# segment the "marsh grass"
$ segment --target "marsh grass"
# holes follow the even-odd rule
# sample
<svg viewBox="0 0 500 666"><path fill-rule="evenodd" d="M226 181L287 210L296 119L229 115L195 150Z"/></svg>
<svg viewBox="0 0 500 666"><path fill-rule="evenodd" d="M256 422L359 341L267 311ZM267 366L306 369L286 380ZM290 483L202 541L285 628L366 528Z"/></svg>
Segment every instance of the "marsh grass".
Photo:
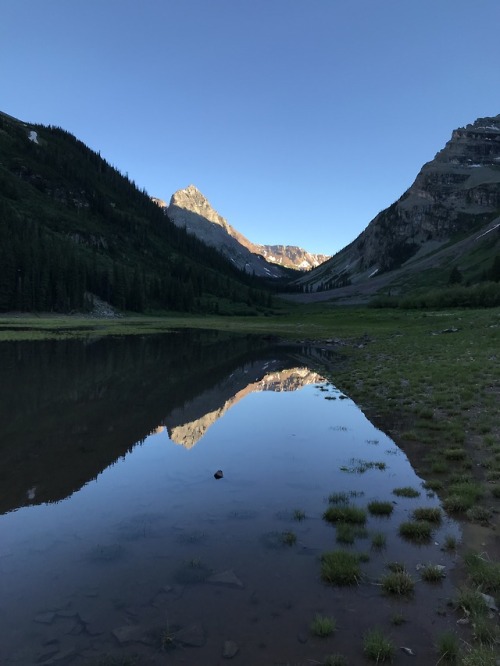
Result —
<svg viewBox="0 0 500 666"><path fill-rule="evenodd" d="M298 522L305 520L306 516L305 512L304 511L299 509L295 509L292 516L293 520L297 521Z"/></svg>
<svg viewBox="0 0 500 666"><path fill-rule="evenodd" d="M404 564L400 562L395 561L391 562L390 562L386 565L389 570L390 571L394 573L402 573L406 571L406 568Z"/></svg>
<svg viewBox="0 0 500 666"><path fill-rule="evenodd" d="M432 534L432 525L425 521L408 521L400 524L399 529L399 534L404 538L415 543L426 543L430 541Z"/></svg>
<svg viewBox="0 0 500 666"><path fill-rule="evenodd" d="M468 646L461 656L461 662L460 666L497 666L498 664L497 658L498 652L494 646L481 645L477 646Z"/></svg>
<svg viewBox="0 0 500 666"><path fill-rule="evenodd" d="M458 663L459 653L459 641L457 635L451 631L446 631L439 636L437 642L437 649L440 661L447 663Z"/></svg>
<svg viewBox="0 0 500 666"><path fill-rule="evenodd" d="M420 570L421 579L425 581L430 583L434 583L441 582L446 575L444 569L437 565L429 564Z"/></svg>
<svg viewBox="0 0 500 666"><path fill-rule="evenodd" d="M283 544L287 546L291 546L295 544L297 540L297 537L295 533L291 531L285 531L281 533L280 537Z"/></svg>
<svg viewBox="0 0 500 666"><path fill-rule="evenodd" d="M317 614L313 620L310 625L310 630L313 635L320 637L327 637L333 634L336 630L336 620L331 617L324 616Z"/></svg>
<svg viewBox="0 0 500 666"><path fill-rule="evenodd" d="M386 501L373 501L368 504L367 508L370 514L378 516L390 516L394 509L394 505L390 502Z"/></svg>
<svg viewBox="0 0 500 666"><path fill-rule="evenodd" d="M472 552L465 555L464 560L467 572L471 580L475 585L480 586L481 591L492 594L500 591L500 562L492 562L477 553Z"/></svg>
<svg viewBox="0 0 500 666"><path fill-rule="evenodd" d="M384 592L391 595L404 596L410 596L414 591L415 584L412 578L408 572L403 571L401 572L392 572L382 577L381 581L381 585Z"/></svg>
<svg viewBox="0 0 500 666"><path fill-rule="evenodd" d="M395 626L399 626L403 625L406 621L406 620L403 614L399 611L392 614L391 619L391 623Z"/></svg>
<svg viewBox="0 0 500 666"><path fill-rule="evenodd" d="M337 523L336 528L336 542L350 545L354 543L357 538L364 538L367 536L367 532L365 528L355 525L348 523Z"/></svg>
<svg viewBox="0 0 500 666"><path fill-rule="evenodd" d="M385 470L387 468L387 464L383 461L368 461L366 460L354 458L350 460L350 466L342 466L340 470L345 472L352 473L363 474L367 471L373 469L377 469L381 471Z"/></svg>
<svg viewBox="0 0 500 666"><path fill-rule="evenodd" d="M376 550L380 550L386 547L386 536L384 533L380 532L375 532L372 536L371 541L371 545L372 549Z"/></svg>
<svg viewBox="0 0 500 666"><path fill-rule="evenodd" d="M349 505L344 506L331 506L327 508L322 517L328 522L337 523L365 524L366 520L366 511L358 507Z"/></svg>
<svg viewBox="0 0 500 666"><path fill-rule="evenodd" d="M350 503L351 497L350 493L341 491L343 492L337 492L331 493L328 497L328 503L335 505L342 504L346 505Z"/></svg>
<svg viewBox="0 0 500 666"><path fill-rule="evenodd" d="M380 629L374 628L365 633L363 637L363 651L368 658L378 663L381 663L387 661L392 661L395 653L395 647L392 641L384 635Z"/></svg>
<svg viewBox="0 0 500 666"><path fill-rule="evenodd" d="M476 522L485 525L489 523L492 515L491 510L483 506L477 505L467 510L466 513L467 518L472 522Z"/></svg>
<svg viewBox="0 0 500 666"><path fill-rule="evenodd" d="M419 497L421 493L416 489L410 486L406 486L404 487L400 487L393 489L392 493L399 497L414 498Z"/></svg>
<svg viewBox="0 0 500 666"><path fill-rule="evenodd" d="M437 507L422 507L415 509L412 513L412 518L417 521L426 521L430 523L434 523L438 524L441 523L442 517L441 510Z"/></svg>
<svg viewBox="0 0 500 666"><path fill-rule="evenodd" d="M343 550L324 552L321 556L321 577L323 581L329 584L343 586L349 586L358 584L361 579L361 572L358 554L348 552Z"/></svg>
<svg viewBox="0 0 500 666"><path fill-rule="evenodd" d="M488 614L488 608L486 602L479 590L467 587L463 587L458 590L458 595L455 601L456 607L464 611L467 615L478 616L483 616Z"/></svg>

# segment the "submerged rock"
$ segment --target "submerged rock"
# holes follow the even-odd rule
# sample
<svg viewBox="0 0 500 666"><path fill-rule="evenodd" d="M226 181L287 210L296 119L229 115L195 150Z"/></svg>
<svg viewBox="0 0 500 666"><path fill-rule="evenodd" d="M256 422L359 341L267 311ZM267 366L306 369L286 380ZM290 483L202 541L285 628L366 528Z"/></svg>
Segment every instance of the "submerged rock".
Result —
<svg viewBox="0 0 500 666"><path fill-rule="evenodd" d="M230 569L213 575L207 578L207 583L226 586L236 588L243 588L244 586L240 579L236 575L233 570Z"/></svg>
<svg viewBox="0 0 500 666"><path fill-rule="evenodd" d="M227 659L231 659L232 658L238 653L239 649L238 645L233 641L229 640L230 641L225 641L223 647L223 652L222 656Z"/></svg>

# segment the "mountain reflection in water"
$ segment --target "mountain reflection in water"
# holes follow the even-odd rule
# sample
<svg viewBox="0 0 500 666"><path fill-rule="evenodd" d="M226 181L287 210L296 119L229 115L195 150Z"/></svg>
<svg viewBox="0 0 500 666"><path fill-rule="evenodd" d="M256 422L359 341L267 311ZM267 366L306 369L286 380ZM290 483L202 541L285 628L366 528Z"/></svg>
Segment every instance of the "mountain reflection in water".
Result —
<svg viewBox="0 0 500 666"><path fill-rule="evenodd" d="M391 561L403 561L411 572L423 561L452 566L451 556L436 547L455 527L444 514L429 543L416 548L400 539L397 526L410 515L416 500L392 496L393 487L410 485L420 490L419 505L439 506L437 497L426 496L407 458L386 435L373 427L356 405L321 377L326 363L333 367L336 353L330 348L278 345L267 339L212 332L185 331L156 336L0 344L0 580L0 665L97 666L130 662L142 666L220 663L228 642L240 666L285 663L323 663L328 640L310 637L309 624L318 612L338 618L339 629L329 649L349 655L349 663L358 663L363 650L359 637L377 621L389 626L392 610L375 584ZM374 499L393 503L391 518L366 515L366 529L357 529L351 549L366 553L361 583L348 590L325 585L320 579L320 553L336 547L337 528L322 519L331 494L347 497L362 510ZM426 611L451 595L448 578L440 585L423 589L415 596L422 601L404 607L408 622L400 630L401 645L419 646L415 666L432 663L436 625L449 621ZM376 551L369 546L373 534L383 535L385 547ZM216 469L225 471L220 482L213 479Z"/></svg>
<svg viewBox="0 0 500 666"><path fill-rule="evenodd" d="M249 390L266 390L267 383L280 385L279 373L311 358L316 363L330 359L332 351L294 349L293 354L265 339L253 336L237 336L211 331L184 331L156 336L136 336L96 339L0 343L0 486L3 490L0 500L0 514L29 504L57 501L72 494L162 426L166 426L173 440L192 447L211 423Z"/></svg>

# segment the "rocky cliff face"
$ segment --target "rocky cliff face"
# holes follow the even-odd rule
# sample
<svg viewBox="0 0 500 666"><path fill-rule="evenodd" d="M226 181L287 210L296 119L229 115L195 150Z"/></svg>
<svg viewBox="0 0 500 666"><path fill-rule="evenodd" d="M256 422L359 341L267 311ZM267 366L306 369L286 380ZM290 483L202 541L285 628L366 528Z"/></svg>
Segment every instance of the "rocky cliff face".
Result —
<svg viewBox="0 0 500 666"><path fill-rule="evenodd" d="M203 195L193 184L186 188L178 191L172 196L170 204L166 209L169 219L177 225L184 228L207 244L213 246L230 259L238 268L257 275L272 277L283 277L285 273L280 266L303 271L317 266L329 257L322 255L315 255L297 247L281 245L266 246L253 243L235 229L214 209ZM159 205L165 208L165 202L157 199L152 199Z"/></svg>
<svg viewBox="0 0 500 666"><path fill-rule="evenodd" d="M308 284L312 290L333 288L364 280L399 267L417 254L423 256L434 251L459 234L473 233L500 213L500 116L478 119L474 123L453 131L451 139L433 160L424 165L410 188L395 203L375 217L356 240L301 281Z"/></svg>

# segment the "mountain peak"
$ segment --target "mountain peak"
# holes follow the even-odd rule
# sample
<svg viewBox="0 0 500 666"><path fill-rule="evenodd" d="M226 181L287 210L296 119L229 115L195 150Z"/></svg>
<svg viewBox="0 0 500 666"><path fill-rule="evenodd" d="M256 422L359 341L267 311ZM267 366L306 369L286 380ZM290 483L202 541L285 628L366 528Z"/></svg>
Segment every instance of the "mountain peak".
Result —
<svg viewBox="0 0 500 666"><path fill-rule="evenodd" d="M258 245L249 240L233 227L213 208L208 200L195 185L191 184L185 188L179 190L172 195L168 209L168 216L177 226L181 226L207 244L216 248L243 270L268 277L281 277L286 274L281 266L298 270L307 270L317 266L330 257L323 255L315 255L295 246L275 245Z"/></svg>

